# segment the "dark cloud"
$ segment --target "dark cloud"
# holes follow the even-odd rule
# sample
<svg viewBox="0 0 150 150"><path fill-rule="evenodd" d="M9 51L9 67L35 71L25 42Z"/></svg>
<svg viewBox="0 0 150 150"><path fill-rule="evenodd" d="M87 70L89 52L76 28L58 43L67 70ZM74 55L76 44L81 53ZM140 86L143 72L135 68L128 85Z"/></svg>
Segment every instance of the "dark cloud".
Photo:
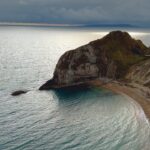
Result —
<svg viewBox="0 0 150 150"><path fill-rule="evenodd" d="M150 6L150 1L148 0L0 0L0 21L26 22L36 22L59 23L95 23L131 23L136 24L141 23L145 23L149 24L150 22L150 12L149 14Z"/></svg>

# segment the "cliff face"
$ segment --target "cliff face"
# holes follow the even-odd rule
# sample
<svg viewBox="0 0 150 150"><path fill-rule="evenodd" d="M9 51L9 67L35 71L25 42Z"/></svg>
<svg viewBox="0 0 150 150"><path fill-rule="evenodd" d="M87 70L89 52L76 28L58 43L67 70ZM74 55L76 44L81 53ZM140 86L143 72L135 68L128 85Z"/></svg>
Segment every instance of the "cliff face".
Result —
<svg viewBox="0 0 150 150"><path fill-rule="evenodd" d="M141 84L145 86L148 86L150 89L150 59L143 61L137 64L132 66L129 70L126 76L126 79L130 80L131 82L135 82Z"/></svg>
<svg viewBox="0 0 150 150"><path fill-rule="evenodd" d="M43 90L41 89L46 89L70 85L101 77L110 78L114 78L118 79L123 77L126 73L130 66L135 64L139 62L145 58L144 55L147 51L149 51L147 47L139 40L136 40L132 38L131 37L128 33L119 31L115 31L110 33L101 39L91 42L88 44L84 46L78 48L74 50L68 51L64 54L62 55L57 64L55 70L54 74L53 79L50 80L39 89Z"/></svg>

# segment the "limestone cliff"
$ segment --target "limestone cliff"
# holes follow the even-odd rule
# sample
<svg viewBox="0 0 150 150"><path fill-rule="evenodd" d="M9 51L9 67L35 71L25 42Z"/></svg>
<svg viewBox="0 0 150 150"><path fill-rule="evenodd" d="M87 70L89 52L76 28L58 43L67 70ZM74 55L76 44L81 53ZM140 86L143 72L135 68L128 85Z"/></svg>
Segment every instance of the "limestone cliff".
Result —
<svg viewBox="0 0 150 150"><path fill-rule="evenodd" d="M126 76L126 79L130 80L129 81L141 84L145 86L148 86L150 89L150 57L149 59L141 62L137 64L132 66L129 70Z"/></svg>
<svg viewBox="0 0 150 150"><path fill-rule="evenodd" d="M113 78L118 79L124 77L127 71L130 67L130 66L135 64L145 59L145 53L150 50L139 40L136 40L131 37L128 33L119 31L113 31L101 39L91 42L88 44L80 47L74 50L68 51L60 57L55 69L53 79L47 81L44 85L40 87L40 90L53 88L67 86L80 83L83 82L93 79L98 78Z"/></svg>

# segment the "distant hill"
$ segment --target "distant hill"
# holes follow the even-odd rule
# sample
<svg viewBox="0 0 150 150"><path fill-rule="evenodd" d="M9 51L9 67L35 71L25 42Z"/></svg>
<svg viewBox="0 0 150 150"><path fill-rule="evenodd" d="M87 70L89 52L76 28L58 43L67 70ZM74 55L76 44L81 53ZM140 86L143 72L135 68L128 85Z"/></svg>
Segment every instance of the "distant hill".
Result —
<svg viewBox="0 0 150 150"><path fill-rule="evenodd" d="M135 27L139 27L134 25L128 24L87 24L83 26L90 27L128 27L132 28Z"/></svg>

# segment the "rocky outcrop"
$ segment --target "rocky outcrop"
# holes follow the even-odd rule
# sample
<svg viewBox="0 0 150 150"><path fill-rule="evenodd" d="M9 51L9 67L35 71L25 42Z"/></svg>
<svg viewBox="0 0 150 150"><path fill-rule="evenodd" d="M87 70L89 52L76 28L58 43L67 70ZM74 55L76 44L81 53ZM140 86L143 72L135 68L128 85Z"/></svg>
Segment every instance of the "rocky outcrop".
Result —
<svg viewBox="0 0 150 150"><path fill-rule="evenodd" d="M150 50L139 40L136 40L131 37L128 33L119 31L113 31L101 39L91 42L88 44L80 47L74 50L68 51L60 57L55 69L53 79L47 81L44 85L40 87L40 91L41 90L60 87L79 84L96 78L105 78L118 79L124 77L127 71L130 67L130 66L135 64L145 59L145 53Z"/></svg>
<svg viewBox="0 0 150 150"><path fill-rule="evenodd" d="M133 82L144 85L144 86L148 86L150 89L150 57L149 59L141 62L137 64L132 66L129 70L126 76L126 80L127 79L131 82Z"/></svg>
<svg viewBox="0 0 150 150"><path fill-rule="evenodd" d="M13 96L17 96L27 93L29 91L21 90L17 90L19 91L12 92L11 96L12 95Z"/></svg>

